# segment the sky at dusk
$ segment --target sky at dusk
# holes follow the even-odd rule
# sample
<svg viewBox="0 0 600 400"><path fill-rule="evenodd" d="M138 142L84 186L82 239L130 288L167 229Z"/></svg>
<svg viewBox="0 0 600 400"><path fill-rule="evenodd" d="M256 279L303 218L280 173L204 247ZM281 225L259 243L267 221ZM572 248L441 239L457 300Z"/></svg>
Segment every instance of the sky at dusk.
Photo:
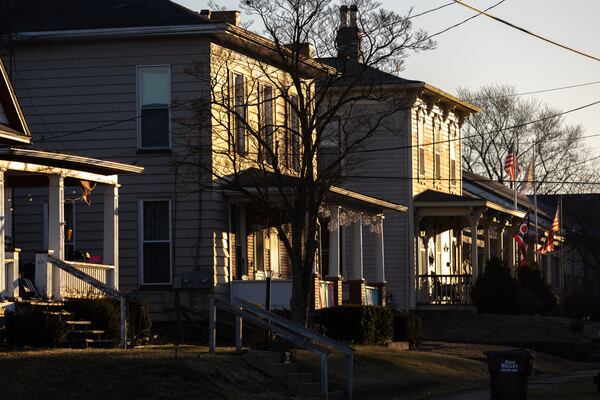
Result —
<svg viewBox="0 0 600 400"><path fill-rule="evenodd" d="M459 86L474 89L489 83L507 83L516 86L519 92L527 92L600 81L600 62L569 52L480 15L475 19L436 37L437 49L413 55L406 62L405 70L401 74L404 78L421 80L454 94ZM596 22L600 12L600 3L596 0L580 0L569 2L558 0L507 0L488 12L543 36L600 58L600 25ZM600 83L583 87L530 95L564 111L582 106L600 100ZM438 32L471 16L476 13L461 5L454 4L413 20L415 27L425 29L430 34ZM566 115L568 123L583 125L586 136L600 134L600 104ZM449 3L449 0L380 0L386 8L405 15L412 5L415 14ZM178 0L177 2L194 10L208 8L206 0ZM484 10L500 0L466 0L470 4ZM600 137L587 139L595 154L600 154ZM229 9L236 9L239 3L234 0L216 1Z"/></svg>

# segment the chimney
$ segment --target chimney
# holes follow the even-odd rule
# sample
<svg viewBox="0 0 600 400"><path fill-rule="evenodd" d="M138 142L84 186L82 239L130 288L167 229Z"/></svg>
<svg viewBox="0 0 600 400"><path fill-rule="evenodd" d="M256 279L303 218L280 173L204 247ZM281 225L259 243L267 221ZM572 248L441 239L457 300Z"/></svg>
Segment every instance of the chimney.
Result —
<svg viewBox="0 0 600 400"><path fill-rule="evenodd" d="M361 56L361 33L358 22L358 9L357 5L352 5L350 6L340 6L340 13L341 23L336 36L336 43L338 51L338 58L351 60L359 63Z"/></svg>
<svg viewBox="0 0 600 400"><path fill-rule="evenodd" d="M218 22L226 23L237 26L240 26L240 11L214 11L205 10L201 11L202 16L205 11L208 11L208 15L211 21Z"/></svg>
<svg viewBox="0 0 600 400"><path fill-rule="evenodd" d="M305 42L301 43L295 44L289 44L285 46L294 52L297 48L298 53L301 57L308 58L312 58L314 55L314 48L311 43Z"/></svg>

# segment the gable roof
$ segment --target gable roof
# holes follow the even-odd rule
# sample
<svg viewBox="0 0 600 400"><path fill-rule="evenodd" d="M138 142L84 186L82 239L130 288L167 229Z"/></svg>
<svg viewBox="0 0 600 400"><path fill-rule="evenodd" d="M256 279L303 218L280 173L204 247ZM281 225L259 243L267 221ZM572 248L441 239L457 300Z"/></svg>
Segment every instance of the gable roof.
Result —
<svg viewBox="0 0 600 400"><path fill-rule="evenodd" d="M337 77L332 86L340 86L357 84L376 85L380 85L385 86L390 85L402 87L408 89L413 89L420 90L445 102L451 104L464 112L471 113L482 111L479 107L458 98L423 81L406 79L398 76L355 61L336 57L318 58L317 61L333 67L342 75L341 79Z"/></svg>
<svg viewBox="0 0 600 400"><path fill-rule="evenodd" d="M209 20L195 12L169 0L20 0L11 2L9 13L9 24L13 32L31 32L100 29L131 27L140 27L211 24Z"/></svg>
<svg viewBox="0 0 600 400"><path fill-rule="evenodd" d="M31 143L31 135L26 121L15 93L6 70L2 61L0 59L0 109L2 118L0 120L0 143L6 144Z"/></svg>

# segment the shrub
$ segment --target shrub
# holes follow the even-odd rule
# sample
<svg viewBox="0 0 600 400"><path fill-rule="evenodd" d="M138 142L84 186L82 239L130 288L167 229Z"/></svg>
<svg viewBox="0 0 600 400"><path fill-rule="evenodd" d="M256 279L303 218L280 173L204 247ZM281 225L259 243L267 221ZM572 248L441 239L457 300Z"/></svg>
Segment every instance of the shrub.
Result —
<svg viewBox="0 0 600 400"><path fill-rule="evenodd" d="M423 323L420 317L413 313L395 312L394 315L394 333L393 337L395 341L408 341L411 348L415 348L419 347L423 339Z"/></svg>
<svg viewBox="0 0 600 400"><path fill-rule="evenodd" d="M391 340L394 332L393 317L391 312L388 308L377 306L344 305L328 308L324 308L317 311L317 316L321 329L325 335L338 340L364 344L373 344L382 345Z"/></svg>
<svg viewBox="0 0 600 400"><path fill-rule="evenodd" d="M505 265L501 259L495 257L490 259L472 289L472 298L480 313L487 313L508 314L514 312L515 300L518 289L517 281L511 275L509 268Z"/></svg>
<svg viewBox="0 0 600 400"><path fill-rule="evenodd" d="M17 346L50 347L57 347L66 344L67 340L67 328L65 324L59 316L45 313L40 309L23 307L19 314L6 314L6 339L9 344Z"/></svg>
<svg viewBox="0 0 600 400"><path fill-rule="evenodd" d="M584 293L578 291L569 293L566 295L564 305L564 314L568 317L577 319L588 318L595 321L600 321L600 297Z"/></svg>
<svg viewBox="0 0 600 400"><path fill-rule="evenodd" d="M520 292L517 303L517 312L524 314L548 314L556 310L556 299L550 286L546 284L542 275L541 271L535 263L528 263L528 264L520 266L517 273Z"/></svg>
<svg viewBox="0 0 600 400"><path fill-rule="evenodd" d="M577 333L583 333L584 325L584 320L572 319L570 321L570 327L572 332Z"/></svg>
<svg viewBox="0 0 600 400"><path fill-rule="evenodd" d="M79 298L66 301L64 306L66 310L75 314L78 319L91 321L94 328L106 331L107 338L114 339L117 343L120 336L120 301L108 298ZM127 340L134 345L139 344L150 337L151 323L147 306L142 303L129 302L127 308L128 336Z"/></svg>

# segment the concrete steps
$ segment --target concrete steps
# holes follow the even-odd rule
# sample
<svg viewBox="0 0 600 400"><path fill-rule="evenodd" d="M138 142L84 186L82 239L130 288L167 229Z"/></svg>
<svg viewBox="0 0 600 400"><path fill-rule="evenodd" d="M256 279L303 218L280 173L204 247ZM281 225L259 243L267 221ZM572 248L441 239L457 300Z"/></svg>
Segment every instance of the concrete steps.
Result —
<svg viewBox="0 0 600 400"><path fill-rule="evenodd" d="M303 399L314 398L319 398L321 394L321 384L313 378L312 373L300 370L294 362L284 363L281 352L269 351L250 350L244 357L245 361L251 366L274 379L290 389L294 393ZM329 392L328 400L343 400L345 397L342 392Z"/></svg>

